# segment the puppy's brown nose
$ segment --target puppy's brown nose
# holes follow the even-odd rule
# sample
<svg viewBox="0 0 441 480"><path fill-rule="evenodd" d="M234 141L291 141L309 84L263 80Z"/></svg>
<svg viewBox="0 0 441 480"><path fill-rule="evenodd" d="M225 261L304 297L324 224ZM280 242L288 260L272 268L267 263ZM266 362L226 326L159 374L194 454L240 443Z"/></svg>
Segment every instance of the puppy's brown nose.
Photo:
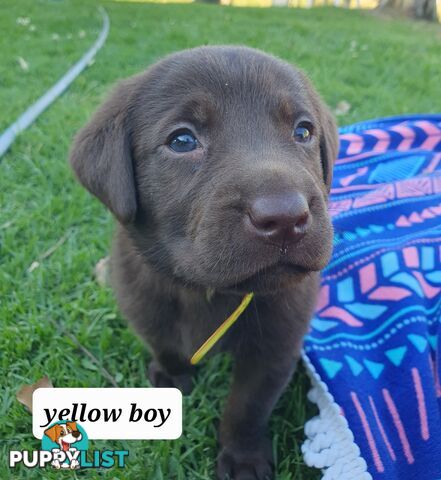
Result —
<svg viewBox="0 0 441 480"><path fill-rule="evenodd" d="M255 238L274 244L282 246L296 242L305 235L309 225L310 215L307 201L303 195L297 192L264 196L254 199L250 204L247 211L248 219L248 227Z"/></svg>
<svg viewBox="0 0 441 480"><path fill-rule="evenodd" d="M72 435L74 438L78 438L81 434L79 431L75 430L72 431Z"/></svg>

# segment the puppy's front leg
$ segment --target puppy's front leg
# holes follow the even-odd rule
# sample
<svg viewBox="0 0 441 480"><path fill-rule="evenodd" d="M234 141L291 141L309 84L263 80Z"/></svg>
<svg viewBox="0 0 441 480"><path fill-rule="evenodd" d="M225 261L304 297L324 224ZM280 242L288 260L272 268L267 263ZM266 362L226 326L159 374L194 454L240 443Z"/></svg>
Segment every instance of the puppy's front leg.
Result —
<svg viewBox="0 0 441 480"><path fill-rule="evenodd" d="M217 474L219 480L231 479L238 480L267 480L273 478L273 460L271 444L271 440L267 435L267 425L269 417L276 403L292 375L295 367L296 360L290 351L281 362L279 353L277 363L272 359L265 356L239 354L236 358L232 390L227 403L220 429L220 451L218 459Z"/></svg>
<svg viewBox="0 0 441 480"><path fill-rule="evenodd" d="M154 387L174 387L179 389L185 395L189 394L192 391L194 367L190 366L187 360L179 356L179 354L174 352L161 352L160 354L156 354L156 358L150 362L148 370L148 375L151 382Z"/></svg>

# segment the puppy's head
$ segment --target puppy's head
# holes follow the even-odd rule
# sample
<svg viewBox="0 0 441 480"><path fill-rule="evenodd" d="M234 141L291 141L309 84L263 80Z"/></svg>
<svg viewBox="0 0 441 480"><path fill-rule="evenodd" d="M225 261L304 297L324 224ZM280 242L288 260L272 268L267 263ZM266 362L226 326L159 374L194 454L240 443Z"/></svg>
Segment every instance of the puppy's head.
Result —
<svg viewBox="0 0 441 480"><path fill-rule="evenodd" d="M171 55L142 74L123 81L76 138L71 153L71 163L81 183L103 202L127 230L140 254L157 269L186 283L219 289L269 291L288 286L309 272L321 270L329 260L332 246L332 229L326 207L338 145L337 131L333 118L305 76L294 67L259 51L241 47L203 47Z"/></svg>

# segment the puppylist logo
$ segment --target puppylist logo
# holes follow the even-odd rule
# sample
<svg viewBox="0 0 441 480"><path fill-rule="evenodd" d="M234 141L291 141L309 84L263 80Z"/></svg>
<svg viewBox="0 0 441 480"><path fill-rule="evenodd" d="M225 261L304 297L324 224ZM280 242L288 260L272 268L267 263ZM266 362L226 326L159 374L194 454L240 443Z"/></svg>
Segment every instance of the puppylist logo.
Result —
<svg viewBox="0 0 441 480"><path fill-rule="evenodd" d="M125 467L125 460L129 453L127 450L95 450L88 453L88 437L84 428L77 421L57 421L45 430L41 443L41 450L29 451L25 450L21 451L10 451L9 464L10 468L16 468L18 464L23 464L26 468L45 467L50 466L56 469L67 469L74 470L82 468L110 468L116 466L120 468Z"/></svg>
<svg viewBox="0 0 441 480"><path fill-rule="evenodd" d="M174 388L37 388L32 394L32 432L34 437L41 440L41 450L14 450L9 452L9 466L13 468L24 466L28 468L47 467L59 470L69 470L99 468L124 468L129 454L128 450L89 450L89 440L170 440L179 438L182 432L182 393Z"/></svg>

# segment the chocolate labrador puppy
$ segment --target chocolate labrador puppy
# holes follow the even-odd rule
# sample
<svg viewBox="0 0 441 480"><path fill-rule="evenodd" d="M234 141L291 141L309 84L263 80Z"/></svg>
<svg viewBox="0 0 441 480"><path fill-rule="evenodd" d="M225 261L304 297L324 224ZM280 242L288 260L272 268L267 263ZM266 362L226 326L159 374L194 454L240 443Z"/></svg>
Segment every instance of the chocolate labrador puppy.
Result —
<svg viewBox="0 0 441 480"><path fill-rule="evenodd" d="M270 413L292 375L313 311L319 284L319 273L329 260L332 247L332 228L327 211L327 200L338 143L335 121L305 76L293 66L257 50L230 46L197 48L170 55L141 74L123 81L74 140L70 161L81 183L107 206L118 220L111 261L111 273L119 307L141 337L148 343L154 358L148 371L154 386L176 386L184 390L190 388L193 368L188 360L209 335L233 312L247 292L254 292L253 301L213 351L231 351L235 361L233 383L220 427L217 477L240 480L273 478L271 444L266 431Z"/></svg>

